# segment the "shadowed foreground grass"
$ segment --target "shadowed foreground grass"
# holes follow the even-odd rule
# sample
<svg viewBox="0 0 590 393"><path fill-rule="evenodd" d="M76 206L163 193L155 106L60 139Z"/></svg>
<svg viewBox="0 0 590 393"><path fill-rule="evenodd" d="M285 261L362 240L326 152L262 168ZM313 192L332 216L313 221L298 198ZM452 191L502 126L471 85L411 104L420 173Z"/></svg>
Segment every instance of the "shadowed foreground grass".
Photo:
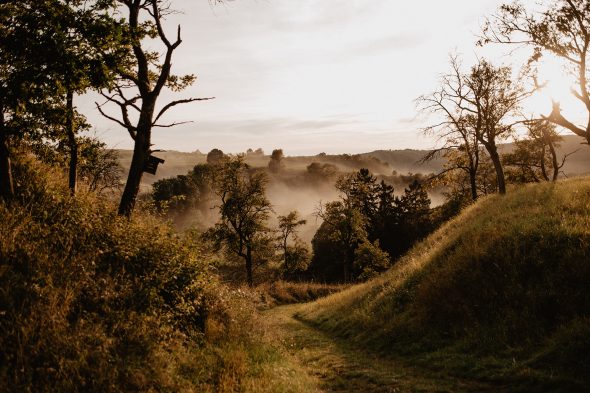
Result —
<svg viewBox="0 0 590 393"><path fill-rule="evenodd" d="M305 372L312 383L313 389L304 391L341 392L479 392L498 391L498 386L493 387L481 382L453 377L426 369L412 366L399 359L389 358L362 349L343 339L333 337L328 333L319 330L294 317L302 309L302 305L280 306L265 312L264 317L270 329L274 332L276 341L281 343L283 356L290 358L292 364L298 364L301 371Z"/></svg>

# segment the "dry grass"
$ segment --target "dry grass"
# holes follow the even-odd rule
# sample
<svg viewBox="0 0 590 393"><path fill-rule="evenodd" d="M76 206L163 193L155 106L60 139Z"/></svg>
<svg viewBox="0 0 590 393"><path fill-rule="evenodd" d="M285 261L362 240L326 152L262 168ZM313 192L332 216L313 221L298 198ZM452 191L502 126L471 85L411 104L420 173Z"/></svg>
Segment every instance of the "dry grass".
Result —
<svg viewBox="0 0 590 393"><path fill-rule="evenodd" d="M280 305L311 302L343 290L349 285L324 284L309 282L291 282L278 280L280 281L263 283L257 286L254 291L259 298L263 307L272 307Z"/></svg>

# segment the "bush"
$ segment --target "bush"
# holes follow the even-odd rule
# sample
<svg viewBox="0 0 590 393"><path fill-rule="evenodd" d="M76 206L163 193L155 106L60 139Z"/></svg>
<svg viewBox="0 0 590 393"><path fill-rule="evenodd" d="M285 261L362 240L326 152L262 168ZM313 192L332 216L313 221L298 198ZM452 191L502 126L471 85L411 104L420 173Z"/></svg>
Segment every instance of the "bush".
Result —
<svg viewBox="0 0 590 393"><path fill-rule="evenodd" d="M140 215L130 221L113 214L114 207L87 192L72 198L60 174L25 157L15 164L17 200L9 204L0 203L0 339L0 374L4 388L13 391L60 392L179 390L187 382L177 376L172 378L170 360L182 353L177 348L202 339L212 291L215 284L210 279L205 258L199 253L199 245L186 236L177 235L167 226L148 216Z"/></svg>
<svg viewBox="0 0 590 393"><path fill-rule="evenodd" d="M368 241L362 242L355 251L355 268L359 273L359 280L366 280L374 277L385 271L391 267L391 263L388 253L380 249L378 239L373 243Z"/></svg>

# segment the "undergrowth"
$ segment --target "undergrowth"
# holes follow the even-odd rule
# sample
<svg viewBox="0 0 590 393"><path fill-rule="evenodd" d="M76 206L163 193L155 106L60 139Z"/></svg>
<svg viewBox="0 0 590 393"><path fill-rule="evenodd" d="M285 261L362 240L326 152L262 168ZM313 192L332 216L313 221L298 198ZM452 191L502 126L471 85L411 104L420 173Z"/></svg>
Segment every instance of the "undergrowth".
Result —
<svg viewBox="0 0 590 393"><path fill-rule="evenodd" d="M327 284L308 282L292 282L278 280L280 281L269 282L263 283L255 287L254 291L259 298L259 302L262 307L271 307L290 304L310 302L340 291L348 287L348 285L338 284Z"/></svg>
<svg viewBox="0 0 590 393"><path fill-rule="evenodd" d="M70 196L63 174L24 155L16 161L17 198L9 203L0 202L0 354L0 391L19 392L115 392L123 391L214 392L241 391L257 377L256 364L272 363L281 359L273 345L261 341L265 331L258 320L250 295L221 286L209 270L209 258L203 252L197 237L190 233L179 234L156 217L138 211L131 220L116 216L113 204L83 190L74 197Z"/></svg>

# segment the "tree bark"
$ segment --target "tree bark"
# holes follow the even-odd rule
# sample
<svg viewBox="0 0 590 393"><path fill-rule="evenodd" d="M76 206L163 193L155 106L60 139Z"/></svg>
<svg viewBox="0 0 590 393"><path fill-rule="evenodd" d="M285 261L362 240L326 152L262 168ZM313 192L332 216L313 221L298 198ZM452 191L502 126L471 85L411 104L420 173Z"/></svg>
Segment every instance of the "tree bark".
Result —
<svg viewBox="0 0 590 393"><path fill-rule="evenodd" d="M557 181L559 174L560 167L558 162L556 150L554 145L552 141L548 141L548 145L552 160L553 171L552 180L553 182Z"/></svg>
<svg viewBox="0 0 590 393"><path fill-rule="evenodd" d="M145 164L149 156L149 147L150 145L148 135L138 132L135 142L134 150L126 184L121 199L119 207L118 214L123 216L130 217L135 205L137 196L139 192L140 186Z"/></svg>
<svg viewBox="0 0 590 393"><path fill-rule="evenodd" d="M500 157L494 145L493 147L488 148L488 153L489 153L496 172L497 181L497 185L499 194L506 194L506 188L505 177L503 169L501 162Z"/></svg>
<svg viewBox="0 0 590 393"><path fill-rule="evenodd" d="M72 195L76 195L77 181L78 151L78 147L75 135L74 115L73 98L73 91L69 88L66 95L66 109L67 113L66 124L66 131L70 153L69 172L69 188Z"/></svg>
<svg viewBox="0 0 590 393"><path fill-rule="evenodd" d="M0 196L4 201L8 201L14 199L14 189L10 156L7 132L5 126L3 103L0 100Z"/></svg>
<svg viewBox="0 0 590 393"><path fill-rule="evenodd" d="M548 178L545 161L545 156L546 152L545 150L545 146L542 146L542 148L540 156L540 161L541 173L545 181L549 181L549 176Z"/></svg>
<svg viewBox="0 0 590 393"><path fill-rule="evenodd" d="M134 149L131 165L129 171L128 178L121 199L119 207L118 214L123 216L130 217L135 205L137 196L139 192L141 181L146 163L150 154L151 138L152 121L155 104L155 100L149 100L143 104L135 138Z"/></svg>

